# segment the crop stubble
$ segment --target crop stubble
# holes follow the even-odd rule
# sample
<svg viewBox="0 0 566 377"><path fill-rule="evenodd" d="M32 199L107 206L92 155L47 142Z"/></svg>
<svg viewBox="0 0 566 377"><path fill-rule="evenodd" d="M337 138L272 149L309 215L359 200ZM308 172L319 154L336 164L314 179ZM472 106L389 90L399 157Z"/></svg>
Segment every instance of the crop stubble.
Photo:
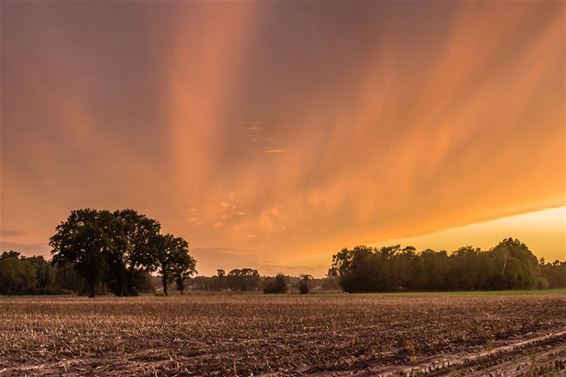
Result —
<svg viewBox="0 0 566 377"><path fill-rule="evenodd" d="M483 375L487 373L518 376L554 374L559 375L566 373L566 296L504 296L488 297L364 295L345 295L273 296L232 294L228 295L190 295L183 297L148 297L126 298L104 297L92 299L74 297L0 298L0 376L39 375L98 375L102 376L163 375L244 376L255 375L313 376L438 375Z"/></svg>

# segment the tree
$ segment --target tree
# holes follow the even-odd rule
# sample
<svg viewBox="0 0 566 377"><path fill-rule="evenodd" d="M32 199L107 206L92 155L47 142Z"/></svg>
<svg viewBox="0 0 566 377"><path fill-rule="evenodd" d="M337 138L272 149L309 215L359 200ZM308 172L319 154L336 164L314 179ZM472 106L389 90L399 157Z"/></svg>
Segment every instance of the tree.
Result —
<svg viewBox="0 0 566 377"><path fill-rule="evenodd" d="M184 240L181 239L175 252L174 262L172 268L172 275L175 282L177 290L182 294L184 294L185 288L185 281L197 272L196 269L196 262L194 258L189 255L188 243Z"/></svg>
<svg viewBox="0 0 566 377"><path fill-rule="evenodd" d="M307 274L301 274L300 276L300 280L298 286L300 295L301 294L308 294L310 290L310 280L312 280L312 276Z"/></svg>
<svg viewBox="0 0 566 377"><path fill-rule="evenodd" d="M535 288L537 284L537 276L540 272L536 256L529 250L527 246L516 239L508 238L502 241L490 251L499 262L501 267L501 279L503 284L502 288L509 289L517 288L526 289Z"/></svg>
<svg viewBox="0 0 566 377"><path fill-rule="evenodd" d="M344 249L334 255L332 265L329 271L329 276L337 276L340 284L344 291L349 292L360 292L380 290L380 279L383 279L379 271L384 268L379 262L381 258L377 253L376 249L365 246L357 246L352 250Z"/></svg>
<svg viewBox="0 0 566 377"><path fill-rule="evenodd" d="M542 274L544 278L548 283L548 288L566 288L566 261L562 262L557 260L552 263L546 263L541 266Z"/></svg>
<svg viewBox="0 0 566 377"><path fill-rule="evenodd" d="M66 290L73 291L80 294L88 293L87 290L84 279L79 275L73 263L68 263L64 264L54 264L56 270L55 285L61 289Z"/></svg>
<svg viewBox="0 0 566 377"><path fill-rule="evenodd" d="M137 295L137 291L134 284L134 276L136 269L152 264L151 246L150 241L160 232L160 224L155 220L145 216L132 209L126 209L113 212L120 224L120 233L116 236L121 237L120 247L121 245L120 255L123 256L121 262L123 266L123 270L127 272L126 285L127 283L127 293L130 295Z"/></svg>
<svg viewBox="0 0 566 377"><path fill-rule="evenodd" d="M241 269L235 269L229 272L227 276L227 282L230 289L235 291L236 290L244 291L253 290L257 290L259 286L260 280L260 276L257 270L249 268L245 268Z"/></svg>
<svg viewBox="0 0 566 377"><path fill-rule="evenodd" d="M34 256L30 257L23 257L22 259L26 261L32 265L34 270L35 278L36 282L35 291L38 292L46 292L54 285L56 272L54 267L47 261L41 256Z"/></svg>
<svg viewBox="0 0 566 377"><path fill-rule="evenodd" d="M0 293L4 293L9 295L16 294L21 294L28 293L34 289L37 283L35 275L35 271L32 264L25 260L19 258L20 253L12 251L4 252L0 257Z"/></svg>
<svg viewBox="0 0 566 377"><path fill-rule="evenodd" d="M107 230L114 218L111 212L105 210L101 211L90 209L73 210L67 220L58 225L55 233L50 239L50 245L52 249L52 263L63 265L67 263L72 263L77 271L87 282L90 298L95 296L97 286L101 281L108 267L107 259L114 249L114 241L108 234Z"/></svg>
<svg viewBox="0 0 566 377"><path fill-rule="evenodd" d="M168 285L175 281L182 284L184 290L184 280L196 272L195 268L196 264L195 260L189 255L188 243L180 237L175 237L169 234L164 235L157 235L152 238L151 247L153 254L153 268L161 276L164 294L168 296Z"/></svg>
<svg viewBox="0 0 566 377"><path fill-rule="evenodd" d="M266 281L264 285L263 291L265 294L282 293L286 293L288 288L287 285L285 277L283 274L279 273L273 278Z"/></svg>

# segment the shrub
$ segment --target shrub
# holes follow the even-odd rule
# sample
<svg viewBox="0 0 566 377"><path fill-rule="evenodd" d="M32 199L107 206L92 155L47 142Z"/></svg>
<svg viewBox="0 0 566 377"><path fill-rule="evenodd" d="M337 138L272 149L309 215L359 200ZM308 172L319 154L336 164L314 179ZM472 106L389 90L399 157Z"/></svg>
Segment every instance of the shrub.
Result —
<svg viewBox="0 0 566 377"><path fill-rule="evenodd" d="M286 293L287 291L287 285L284 274L277 274L275 278L266 281L263 290L265 294L282 293Z"/></svg>

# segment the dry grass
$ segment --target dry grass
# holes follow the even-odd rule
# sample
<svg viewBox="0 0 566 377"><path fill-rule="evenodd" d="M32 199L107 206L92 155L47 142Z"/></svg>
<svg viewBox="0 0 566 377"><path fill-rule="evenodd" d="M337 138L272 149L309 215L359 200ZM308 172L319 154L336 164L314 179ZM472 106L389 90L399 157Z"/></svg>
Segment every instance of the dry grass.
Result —
<svg viewBox="0 0 566 377"><path fill-rule="evenodd" d="M161 375L192 375L245 376L271 373L285 375L342 375L340 371L362 375L390 374L411 369L432 371L427 365L443 360L444 366L438 369L455 373L460 367L469 372L488 369L519 356L513 344L527 340L521 347L521 356L554 347L550 358L526 363L523 372L539 367L559 371L562 357L566 363L566 334L560 335L566 328L566 296L558 295L538 296L434 297L381 295L277 296L249 295L199 295L182 297L96 298L0 298L0 376L25 375ZM550 339L536 340L550 333ZM549 367L550 360L559 361ZM493 354L485 354L493 348Z"/></svg>

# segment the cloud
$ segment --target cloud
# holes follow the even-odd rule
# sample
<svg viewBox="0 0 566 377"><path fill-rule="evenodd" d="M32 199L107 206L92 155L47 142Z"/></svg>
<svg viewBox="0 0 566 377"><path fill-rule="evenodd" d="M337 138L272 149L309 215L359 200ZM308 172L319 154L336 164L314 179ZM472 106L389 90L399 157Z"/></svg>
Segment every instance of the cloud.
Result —
<svg viewBox="0 0 566 377"><path fill-rule="evenodd" d="M23 236L27 234L23 231L15 230L0 230L0 237L12 237Z"/></svg>
<svg viewBox="0 0 566 377"><path fill-rule="evenodd" d="M47 244L41 243L22 243L12 242L0 241L0 252L11 250L19 251L27 255L42 255L48 258L51 248Z"/></svg>
<svg viewBox="0 0 566 377"><path fill-rule="evenodd" d="M362 2L344 12L344 4L328 2L312 8L300 2L227 2L220 5L203 2L168 2L155 13L148 2L133 2L134 12L119 12L107 18L108 5L64 4L54 12L43 2L7 2L3 4L2 47L2 91L1 188L2 227L27 231L17 236L33 254L73 208L134 208L159 220L164 231L185 237L192 245L229 244L242 255L222 257L219 253L198 261L201 272L232 263L272 263L282 267L295 257L337 250L352 243L373 242L419 234L498 217L502 214L564 203L565 162L564 157L564 64L564 2L480 2L390 4L381 2ZM541 246L540 256L553 255L552 246ZM263 245L250 244L247 234L256 234ZM148 56L130 69L132 60ZM322 265L319 260L296 265ZM94 17L108 23L88 22ZM269 210L279 208L277 217Z"/></svg>

